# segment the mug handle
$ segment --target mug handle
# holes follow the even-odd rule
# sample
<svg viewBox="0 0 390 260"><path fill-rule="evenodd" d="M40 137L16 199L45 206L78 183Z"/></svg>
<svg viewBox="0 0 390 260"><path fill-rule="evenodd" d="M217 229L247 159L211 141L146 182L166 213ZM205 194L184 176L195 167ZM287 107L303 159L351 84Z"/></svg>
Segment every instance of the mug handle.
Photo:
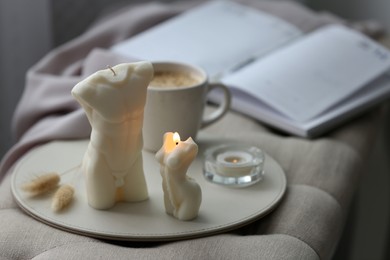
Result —
<svg viewBox="0 0 390 260"><path fill-rule="evenodd" d="M215 122L221 118L226 114L230 107L231 99L231 95L230 90L226 86L221 83L209 83L207 94L213 90L216 89L221 89L223 92L223 98L222 103L220 103L218 107L215 111L211 113L206 116L204 116L202 121L201 128L205 127Z"/></svg>

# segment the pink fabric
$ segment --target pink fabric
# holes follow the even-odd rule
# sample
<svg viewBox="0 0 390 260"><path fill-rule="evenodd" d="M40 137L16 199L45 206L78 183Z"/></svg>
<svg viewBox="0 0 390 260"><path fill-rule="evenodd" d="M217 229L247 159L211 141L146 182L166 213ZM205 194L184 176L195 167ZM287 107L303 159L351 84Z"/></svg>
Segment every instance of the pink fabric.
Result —
<svg viewBox="0 0 390 260"><path fill-rule="evenodd" d="M0 178L23 154L36 145L57 139L67 139L88 138L90 131L90 127L83 112L77 103L72 97L70 92L74 85L88 75L109 65L114 65L125 60L110 53L106 50L112 45L179 13L199 3L191 1L191 2L170 4L152 3L129 7L102 20L84 34L47 54L43 59L28 71L25 89L14 115L12 129L18 141L4 157L0 166ZM281 17L294 24L304 31L308 31L328 23L341 21L326 14L318 15L295 3L278 1L239 0L244 3Z"/></svg>

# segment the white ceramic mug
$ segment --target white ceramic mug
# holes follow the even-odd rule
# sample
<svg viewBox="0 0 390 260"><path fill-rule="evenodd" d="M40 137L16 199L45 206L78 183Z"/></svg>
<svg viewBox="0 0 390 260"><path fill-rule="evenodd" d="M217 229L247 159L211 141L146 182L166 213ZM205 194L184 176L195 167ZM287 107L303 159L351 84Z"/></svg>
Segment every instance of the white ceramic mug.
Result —
<svg viewBox="0 0 390 260"><path fill-rule="evenodd" d="M206 72L202 69L193 65L175 62L154 62L153 64L155 75L161 72L165 72L182 73L196 79L196 82L188 86L174 87L165 87L149 85L147 92L147 100L145 105L143 131L144 149L154 152L160 149L163 143L163 135L167 132L178 132L182 140L186 140L189 136L195 139L199 129L215 122L225 115L230 107L231 96L228 88L220 83L210 83ZM207 94L213 89L220 89L223 93L223 98L218 108L210 114L204 116L204 110L207 99Z"/></svg>

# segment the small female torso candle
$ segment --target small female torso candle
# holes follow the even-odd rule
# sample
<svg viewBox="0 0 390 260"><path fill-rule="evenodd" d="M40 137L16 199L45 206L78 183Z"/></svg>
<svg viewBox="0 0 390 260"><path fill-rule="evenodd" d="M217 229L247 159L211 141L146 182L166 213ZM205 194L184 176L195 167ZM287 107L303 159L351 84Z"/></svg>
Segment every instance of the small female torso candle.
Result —
<svg viewBox="0 0 390 260"><path fill-rule="evenodd" d="M164 134L164 142L162 147L156 154L156 158L160 164L160 172L163 180L164 202L166 212L170 215L172 215L180 220L190 220L195 218L198 214L202 198L201 189L194 179L190 178L186 173L190 165L197 155L198 148L195 142L190 137L185 141L180 141L180 136L176 133L169 132Z"/></svg>
<svg viewBox="0 0 390 260"><path fill-rule="evenodd" d="M72 94L84 109L92 128L89 145L85 154L82 165L82 169L85 174L88 202L95 209L107 209L113 207L117 201L124 201L131 202L144 200L148 198L148 192L143 170L142 157L142 148L143 144L142 133L143 117L147 87L153 76L153 68L150 62L139 62L128 64L121 64L109 69L98 71L76 85L72 90Z"/></svg>

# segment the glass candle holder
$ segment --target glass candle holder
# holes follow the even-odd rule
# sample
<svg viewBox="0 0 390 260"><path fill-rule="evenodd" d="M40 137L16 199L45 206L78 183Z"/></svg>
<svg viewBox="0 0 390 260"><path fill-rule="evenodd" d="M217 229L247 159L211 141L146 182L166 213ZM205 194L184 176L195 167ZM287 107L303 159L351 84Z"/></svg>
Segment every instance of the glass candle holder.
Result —
<svg viewBox="0 0 390 260"><path fill-rule="evenodd" d="M265 155L259 148L252 146L232 144L230 145L223 145L212 147L206 150L205 155L203 172L205 179L213 183L233 187L246 187L254 184L258 182L263 178L264 172L264 167Z"/></svg>

